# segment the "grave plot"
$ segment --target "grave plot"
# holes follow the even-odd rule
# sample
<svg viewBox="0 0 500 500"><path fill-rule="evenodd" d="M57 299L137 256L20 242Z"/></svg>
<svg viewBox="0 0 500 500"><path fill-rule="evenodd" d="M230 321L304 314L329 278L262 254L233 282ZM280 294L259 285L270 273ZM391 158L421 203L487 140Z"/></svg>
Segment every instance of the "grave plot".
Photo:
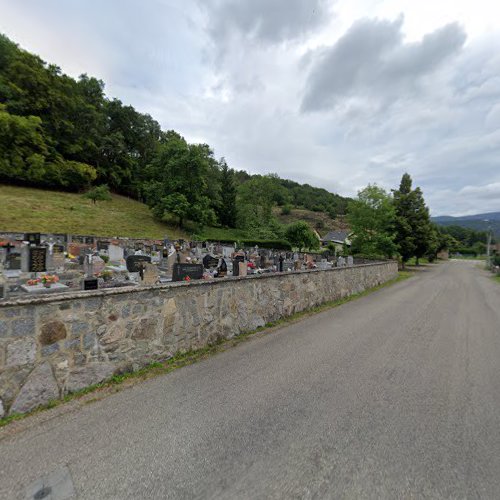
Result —
<svg viewBox="0 0 500 500"><path fill-rule="evenodd" d="M100 238L95 236L30 233L0 233L0 300L25 296L128 287L150 286L181 281L187 282L204 279L221 279L269 273L281 273L314 269L327 270L333 267L348 267L354 264L352 257L334 259L328 255L295 253L255 247L238 248L234 245L180 240L171 242L166 236L164 240L143 240L115 237Z"/></svg>

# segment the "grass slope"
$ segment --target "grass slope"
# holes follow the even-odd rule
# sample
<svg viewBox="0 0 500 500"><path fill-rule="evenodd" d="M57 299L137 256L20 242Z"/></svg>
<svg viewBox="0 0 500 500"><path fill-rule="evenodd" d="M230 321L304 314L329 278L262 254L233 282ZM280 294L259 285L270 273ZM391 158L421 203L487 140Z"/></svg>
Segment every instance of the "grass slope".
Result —
<svg viewBox="0 0 500 500"><path fill-rule="evenodd" d="M344 216L339 216L335 219L332 219L327 213L321 212L316 212L304 209L292 209L290 214L284 215L281 212L281 208L274 208L274 214L280 223L285 224L289 224L298 221L306 221L312 229L316 229L323 237L327 232L337 230L347 230L348 226Z"/></svg>
<svg viewBox="0 0 500 500"><path fill-rule="evenodd" d="M146 205L119 195L112 195L112 201L99 202L95 205L78 194L4 185L0 185L0 231L31 232L48 232L103 236L116 236L142 238L161 239L167 234L171 239L186 238L186 235L177 229L156 221Z"/></svg>

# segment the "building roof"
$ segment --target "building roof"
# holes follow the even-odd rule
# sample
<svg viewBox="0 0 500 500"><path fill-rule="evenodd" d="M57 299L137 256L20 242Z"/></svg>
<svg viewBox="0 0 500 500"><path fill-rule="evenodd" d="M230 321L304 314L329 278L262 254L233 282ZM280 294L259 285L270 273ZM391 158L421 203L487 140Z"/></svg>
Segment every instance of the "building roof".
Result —
<svg viewBox="0 0 500 500"><path fill-rule="evenodd" d="M347 238L348 238L349 234L349 232L345 231L329 231L322 239L322 241L330 241L338 243L344 243Z"/></svg>

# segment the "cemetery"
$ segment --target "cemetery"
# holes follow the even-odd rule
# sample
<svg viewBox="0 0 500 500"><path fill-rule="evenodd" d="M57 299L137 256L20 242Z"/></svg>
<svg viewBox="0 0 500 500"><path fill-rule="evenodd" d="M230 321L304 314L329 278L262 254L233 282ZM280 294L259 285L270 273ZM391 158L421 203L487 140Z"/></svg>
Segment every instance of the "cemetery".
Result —
<svg viewBox="0 0 500 500"><path fill-rule="evenodd" d="M0 300L13 299L29 296L68 292L162 284L178 281L235 277L266 273L287 272L309 269L326 269L355 265L352 257L337 257L327 251L320 254L286 252L255 247L241 249L236 243L232 245L209 242L195 242L160 240L144 240L125 238L101 238L93 236L29 233L0 233Z"/></svg>
<svg viewBox="0 0 500 500"><path fill-rule="evenodd" d="M349 296L397 277L397 261L364 262L332 255L287 252L207 242L161 241L62 235L2 233L0 237L0 283L2 294L0 301L0 416L27 412L50 401L105 380L114 374L136 370L152 362L169 359L176 353L205 346L216 341L254 330L268 323L326 302Z"/></svg>

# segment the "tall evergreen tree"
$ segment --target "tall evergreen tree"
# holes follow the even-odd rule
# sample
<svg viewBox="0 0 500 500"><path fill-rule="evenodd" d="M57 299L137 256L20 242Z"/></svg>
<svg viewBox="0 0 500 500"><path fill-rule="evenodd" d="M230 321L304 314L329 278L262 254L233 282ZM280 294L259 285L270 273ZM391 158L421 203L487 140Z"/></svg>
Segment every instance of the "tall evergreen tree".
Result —
<svg viewBox="0 0 500 500"><path fill-rule="evenodd" d="M399 189L394 191L394 203L396 211L396 242L399 247L399 251L402 258L403 267L410 258L416 256L418 266L418 260L430 252L433 241L433 232L428 208L426 207L422 191L419 187L412 189L412 180L409 174L405 173L402 178Z"/></svg>
<svg viewBox="0 0 500 500"><path fill-rule="evenodd" d="M416 245L413 222L415 202L415 194L412 190L412 181L409 173L404 173L398 190L394 190L394 204L396 213L395 222L396 237L395 241L398 246L404 269L405 263L415 254Z"/></svg>
<svg viewBox="0 0 500 500"><path fill-rule="evenodd" d="M418 186L414 191L414 211L413 224L415 244L415 250L416 264L419 265L419 259L427 255L431 249L433 242L433 229L431 224L429 210L425 204L424 198L421 190Z"/></svg>
<svg viewBox="0 0 500 500"><path fill-rule="evenodd" d="M219 222L224 226L233 228L236 227L237 214L236 203L236 188L234 176L234 170L229 168L224 158L221 158L219 163L221 171L220 206L218 213Z"/></svg>

